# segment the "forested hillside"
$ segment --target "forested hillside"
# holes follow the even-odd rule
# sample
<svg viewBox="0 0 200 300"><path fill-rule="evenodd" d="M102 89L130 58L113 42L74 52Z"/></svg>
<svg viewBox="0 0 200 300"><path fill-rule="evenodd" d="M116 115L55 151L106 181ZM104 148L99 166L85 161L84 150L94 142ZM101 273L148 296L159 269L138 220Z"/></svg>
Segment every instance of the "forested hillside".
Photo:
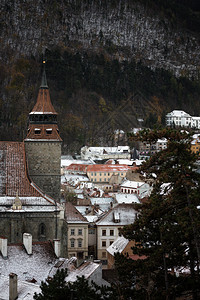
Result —
<svg viewBox="0 0 200 300"><path fill-rule="evenodd" d="M0 8L1 47L0 52L0 88L1 127L0 138L6 140L22 140L26 134L27 122L27 116L35 102L41 78L42 58L46 58L46 73L52 101L59 114L59 126L65 147L64 152L77 151L85 143L96 145L103 143L112 143L112 136L115 129L129 130L132 126L139 126L138 119L144 119L143 126L151 126L164 122L165 113L173 109L183 109L193 115L200 115L199 51L200 47L198 27L200 23L198 1L155 1L151 0L135 1L108 0L102 1L77 1L63 0L59 2L55 1L28 1L18 0L14 1L1 1Z"/></svg>

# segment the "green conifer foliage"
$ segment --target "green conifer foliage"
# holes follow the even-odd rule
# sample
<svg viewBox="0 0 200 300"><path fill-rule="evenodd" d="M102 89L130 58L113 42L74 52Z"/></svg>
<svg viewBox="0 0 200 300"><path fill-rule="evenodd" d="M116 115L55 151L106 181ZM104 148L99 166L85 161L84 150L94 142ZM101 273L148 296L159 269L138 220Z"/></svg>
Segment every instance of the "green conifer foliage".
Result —
<svg viewBox="0 0 200 300"><path fill-rule="evenodd" d="M200 293L199 265L200 257L200 211L198 208L200 205L200 176L196 171L196 163L197 157L190 151L191 143L191 138L188 132L163 129L158 131L143 131L141 138L146 141L152 142L163 136L168 139L168 145L166 149L154 155L142 166L142 170L149 178L152 174L156 174L156 178L153 191L148 202L143 205L139 210L138 217L134 224L124 228L123 233L128 239L136 241L136 247L133 248L133 253L145 256L147 258L132 262L135 273L135 292L142 292L147 299L174 299L178 296L187 294L191 294L192 299L199 299ZM177 277L177 271L183 270L182 274Z"/></svg>
<svg viewBox="0 0 200 300"><path fill-rule="evenodd" d="M53 278L47 279L46 282L42 282L40 287L42 292L38 294L35 293L34 298L36 300L68 300L66 299L75 300L95 300L93 299L100 300L109 299L113 300L117 298L112 298L112 294L113 294L111 289L104 286L98 286L93 282L89 283L87 279L86 280L84 276L76 278L78 279L74 282L66 282L66 278L68 273L66 269L62 269L57 271Z"/></svg>

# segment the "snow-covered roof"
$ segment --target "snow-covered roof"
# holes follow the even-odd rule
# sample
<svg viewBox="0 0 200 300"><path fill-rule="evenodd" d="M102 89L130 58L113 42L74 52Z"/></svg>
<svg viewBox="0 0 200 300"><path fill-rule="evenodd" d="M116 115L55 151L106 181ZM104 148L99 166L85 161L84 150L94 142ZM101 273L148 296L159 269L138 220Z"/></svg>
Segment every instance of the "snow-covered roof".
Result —
<svg viewBox="0 0 200 300"><path fill-rule="evenodd" d="M66 182L73 186L75 186L79 183L81 182L85 182L89 181L88 177L83 175L73 174L67 174L63 175L61 180L63 184L64 183Z"/></svg>
<svg viewBox="0 0 200 300"><path fill-rule="evenodd" d="M128 194L120 193L116 193L115 197L117 202L117 203L121 204L119 203L128 203L126 204L130 203L128 204L133 203L140 203L140 201L137 196L136 194Z"/></svg>
<svg viewBox="0 0 200 300"><path fill-rule="evenodd" d="M162 143L167 143L167 139L165 138L161 138L163 139L159 139L158 138L157 143L164 144Z"/></svg>
<svg viewBox="0 0 200 300"><path fill-rule="evenodd" d="M145 162L145 160L137 159L135 160L134 161L136 165L137 166L143 165L141 164Z"/></svg>
<svg viewBox="0 0 200 300"><path fill-rule="evenodd" d="M0 272L2 275L9 276L10 273L13 273L17 274L20 280L31 280L34 278L40 286L41 281L46 279L50 270L56 261L56 257L54 253L53 249L49 242L40 242L33 244L32 249L32 255L28 255L24 249L23 245L16 245L8 246L8 259L4 259L1 255L0 258ZM1 295L0 298L1 300Z"/></svg>
<svg viewBox="0 0 200 300"><path fill-rule="evenodd" d="M98 216L90 215L86 215L85 217L89 223L93 223L97 221L98 220Z"/></svg>
<svg viewBox="0 0 200 300"><path fill-rule="evenodd" d="M92 215L90 214L92 210L91 206L87 206L79 205L74 207L83 215L81 216L84 216L86 220L87 218L87 221L91 223L91 222L95 222L99 217L99 216L103 214L104 211L103 210L99 208L100 209L94 209L92 213L94 214ZM89 213L90 215L87 214Z"/></svg>
<svg viewBox="0 0 200 300"><path fill-rule="evenodd" d="M84 216L86 215L86 211L88 208L88 211L91 211L90 206L86 205L78 205L74 207Z"/></svg>
<svg viewBox="0 0 200 300"><path fill-rule="evenodd" d="M118 164L122 165L120 164L124 165L127 165L132 166L134 162L133 160L125 159L119 159L117 160Z"/></svg>
<svg viewBox="0 0 200 300"><path fill-rule="evenodd" d="M77 276L81 277L84 276L87 280L99 267L100 269L100 265L96 263L92 262L86 262L77 269L69 273L69 274L65 279L66 282L75 282L77 280Z"/></svg>
<svg viewBox="0 0 200 300"><path fill-rule="evenodd" d="M192 117L192 120L198 120L196 121L200 120L200 117L194 117L196 116Z"/></svg>
<svg viewBox="0 0 200 300"><path fill-rule="evenodd" d="M76 207L69 202L66 202L65 207L65 214L66 222L69 223L75 223L88 224L88 222L85 218L76 208Z"/></svg>
<svg viewBox="0 0 200 300"><path fill-rule="evenodd" d="M191 117L189 114L181 110L173 110L172 112L167 114L166 116L169 117L170 116L185 117Z"/></svg>
<svg viewBox="0 0 200 300"><path fill-rule="evenodd" d="M111 206L111 203L115 202L113 201L115 200L111 197L104 198L98 197L100 198L95 197L97 198L90 198L91 204L94 205L98 205L101 210L104 211L104 212L109 210Z"/></svg>
<svg viewBox="0 0 200 300"><path fill-rule="evenodd" d="M136 188L140 187L145 183L143 182L133 181L128 180L124 181L121 185L121 187L133 188L137 189Z"/></svg>
<svg viewBox="0 0 200 300"><path fill-rule="evenodd" d="M70 272L76 269L75 265L77 260L77 258L75 257L70 257L69 259L67 258L59 258L54 265L50 270L48 276L49 277L53 277L56 273L58 270L59 269L67 269L69 273Z"/></svg>
<svg viewBox="0 0 200 300"><path fill-rule="evenodd" d="M109 204L114 201L112 197L97 197L99 198L95 197L91 197L90 200L92 205L99 204L97 205L104 204Z"/></svg>
<svg viewBox="0 0 200 300"><path fill-rule="evenodd" d="M41 291L40 286L36 284L24 281L18 279L17 284L18 298L16 299L21 300L32 300L35 293L39 294ZM1 275L0 276L0 299L3 300L8 300L9 298L9 276Z"/></svg>
<svg viewBox="0 0 200 300"><path fill-rule="evenodd" d="M131 224L135 221L136 213L137 213L135 209L133 208L133 204L126 204L122 203L124 204L119 204L112 209L101 218L96 224L100 226L102 225L106 225L108 226L113 225L122 226ZM119 219L118 222L115 222L114 219L114 215L119 215Z"/></svg>
<svg viewBox="0 0 200 300"><path fill-rule="evenodd" d="M108 252L112 255L114 256L115 253L121 253L127 245L129 241L129 240L125 238L122 236L123 237L118 237L117 240L116 240L107 248L107 252Z"/></svg>
<svg viewBox="0 0 200 300"><path fill-rule="evenodd" d="M93 154L102 154L106 152L107 153L122 153L124 151L130 151L130 147L129 146L125 146L109 147L88 147L86 146L82 148L81 151L85 151L90 152Z"/></svg>
<svg viewBox="0 0 200 300"><path fill-rule="evenodd" d="M54 212L55 210L55 206L44 206L36 205L38 206L33 205L31 206L22 206L22 209L12 209L12 207L2 206L0 206L0 212L5 212L16 213L33 212Z"/></svg>
<svg viewBox="0 0 200 300"><path fill-rule="evenodd" d="M166 195L170 192L172 188L171 183L163 183L160 187L160 195Z"/></svg>
<svg viewBox="0 0 200 300"><path fill-rule="evenodd" d="M22 204L22 206L52 206L52 204L51 203L46 201L47 200L41 197L20 197L20 200ZM6 205L7 206L13 205L13 203L16 197L9 197L3 196L5 197L0 197L0 207L2 204L2 206ZM55 210L55 206L53 204L54 208Z"/></svg>
<svg viewBox="0 0 200 300"><path fill-rule="evenodd" d="M72 164L94 164L94 163L91 159L87 160L77 160L69 157L63 156L65 157L61 156L61 167L66 167L71 165Z"/></svg>

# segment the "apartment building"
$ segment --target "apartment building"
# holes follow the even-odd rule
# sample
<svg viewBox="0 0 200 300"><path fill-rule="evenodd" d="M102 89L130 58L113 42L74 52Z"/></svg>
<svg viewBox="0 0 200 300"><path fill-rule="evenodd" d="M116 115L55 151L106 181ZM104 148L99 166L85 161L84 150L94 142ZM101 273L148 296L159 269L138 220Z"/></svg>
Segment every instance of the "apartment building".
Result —
<svg viewBox="0 0 200 300"><path fill-rule="evenodd" d="M173 111L167 114L166 117L166 126L173 127L173 126L180 127L188 127L200 129L200 117L191 116L187 113L181 110L173 110Z"/></svg>
<svg viewBox="0 0 200 300"><path fill-rule="evenodd" d="M85 259L88 255L88 225L89 223L85 217L83 217L81 213L69 202L68 201L65 205L65 220L67 224L67 246L66 244L67 249L68 257L76 257L79 259Z"/></svg>
<svg viewBox="0 0 200 300"><path fill-rule="evenodd" d="M138 168L134 166L121 165L105 164L97 164L95 165L88 165L87 170L87 175L90 181L99 183L101 182L108 183L113 175L117 175L121 177L122 179L125 177L128 170L135 170Z"/></svg>
<svg viewBox="0 0 200 300"><path fill-rule="evenodd" d="M97 259L103 260L102 261L102 262L105 266L107 263L107 253L106 249L118 238L120 234L120 229L124 227L123 226L131 224L135 221L136 214L136 210L134 208L134 204L128 204L122 203L124 204L119 204L112 209L107 212L100 220L96 222L97 230Z"/></svg>

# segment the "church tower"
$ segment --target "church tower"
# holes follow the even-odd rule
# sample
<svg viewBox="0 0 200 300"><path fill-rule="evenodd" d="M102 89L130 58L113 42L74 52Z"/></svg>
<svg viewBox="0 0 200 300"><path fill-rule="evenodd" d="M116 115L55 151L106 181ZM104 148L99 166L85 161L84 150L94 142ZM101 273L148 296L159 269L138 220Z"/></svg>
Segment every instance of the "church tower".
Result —
<svg viewBox="0 0 200 300"><path fill-rule="evenodd" d="M50 98L49 89L47 83L45 69L45 61L43 61L44 67L41 84L36 103L33 109L29 114L29 124L27 136L25 140L25 148L28 172L31 179L42 191L53 198L58 201L60 197L60 180L61 146L62 139L60 138L59 131L57 124L57 114L51 102Z"/></svg>

